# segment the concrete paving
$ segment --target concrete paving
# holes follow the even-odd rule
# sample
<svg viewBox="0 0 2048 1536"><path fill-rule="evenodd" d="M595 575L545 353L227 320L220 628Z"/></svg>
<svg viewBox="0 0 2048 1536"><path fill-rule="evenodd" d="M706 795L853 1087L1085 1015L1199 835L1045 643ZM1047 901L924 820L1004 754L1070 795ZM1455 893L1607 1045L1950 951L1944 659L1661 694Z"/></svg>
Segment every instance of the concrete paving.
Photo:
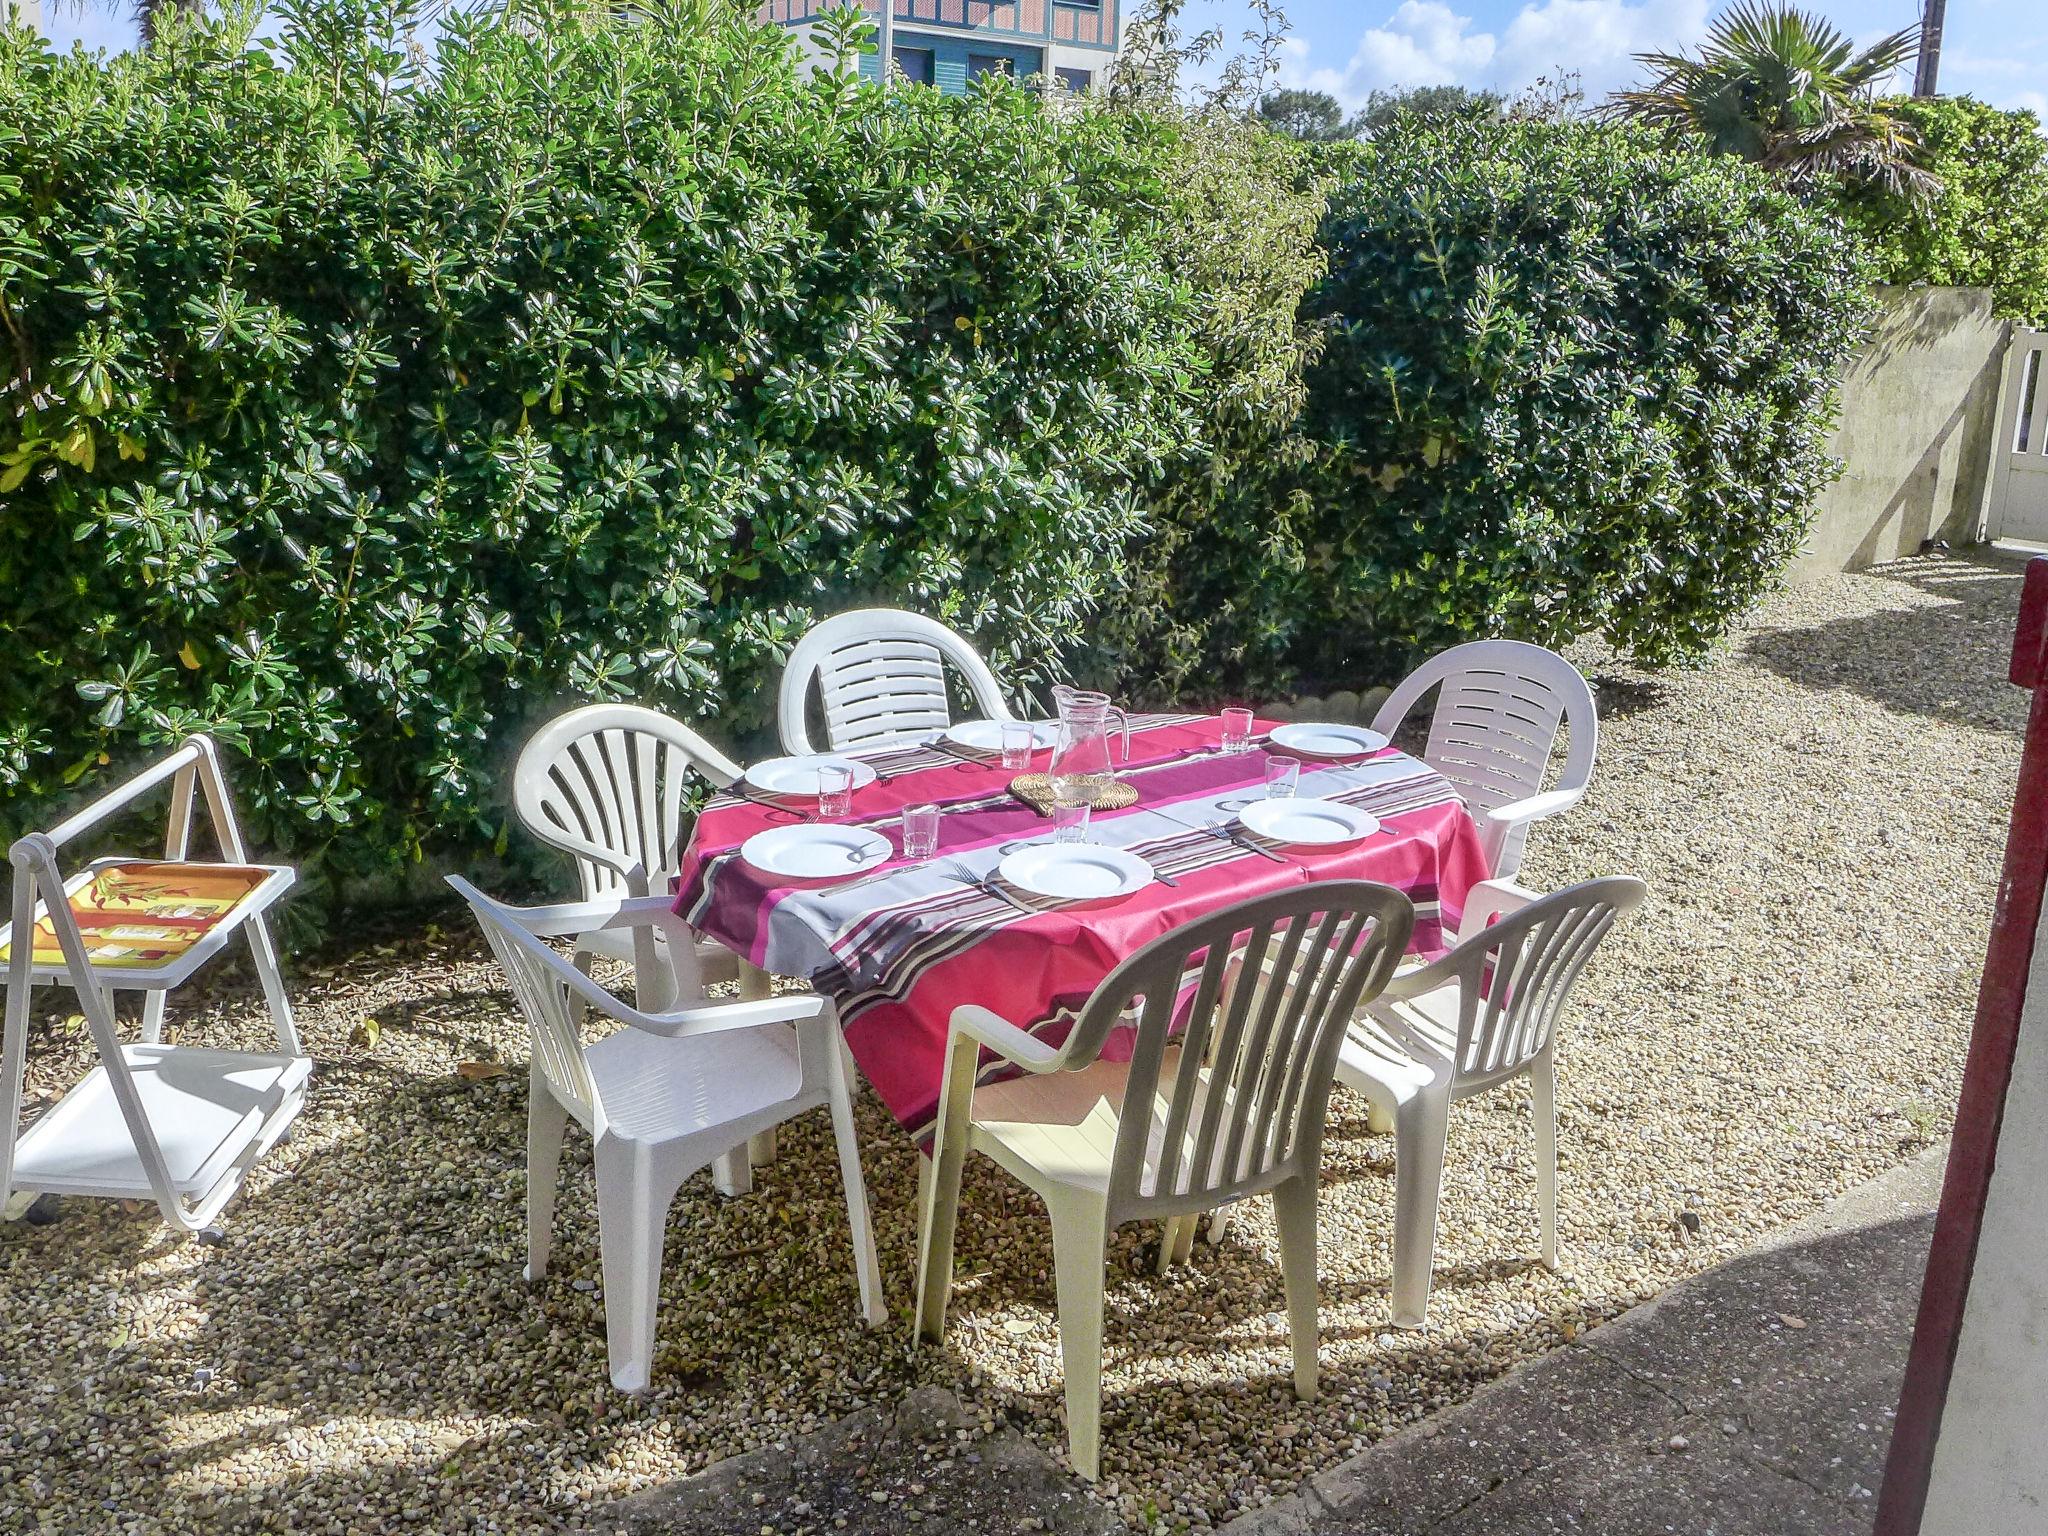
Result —
<svg viewBox="0 0 2048 1536"><path fill-rule="evenodd" d="M1123 1528L1106 1506L1089 1498L1082 1484L1013 1429L983 1420L944 1389L928 1386L911 1392L891 1411L872 1409L853 1414L784 1448L765 1449L716 1464L697 1476L634 1496L615 1505L598 1528L628 1536L900 1536L907 1532L952 1533L1049 1533L1053 1536L1113 1536Z"/></svg>
<svg viewBox="0 0 2048 1536"><path fill-rule="evenodd" d="M1947 1148L1931 1150L1752 1253L1692 1280L1482 1390L1467 1403L1312 1479L1294 1494L1225 1527L1231 1536L1489 1536L1586 1531L1608 1536L1869 1536Z"/></svg>
<svg viewBox="0 0 2048 1536"><path fill-rule="evenodd" d="M1486 1387L1465 1404L1317 1476L1289 1497L1229 1523L1227 1536L1517 1536L1580 1531L1616 1536L1868 1536L1947 1149L1930 1150L1746 1256L1706 1273ZM1014 1430L984 1421L941 1388L920 1388L892 1410L865 1410L795 1443L722 1462L696 1477L622 1501L602 1527L635 1536L899 1536L906 1531L1108 1535L1122 1528L1109 1510Z"/></svg>

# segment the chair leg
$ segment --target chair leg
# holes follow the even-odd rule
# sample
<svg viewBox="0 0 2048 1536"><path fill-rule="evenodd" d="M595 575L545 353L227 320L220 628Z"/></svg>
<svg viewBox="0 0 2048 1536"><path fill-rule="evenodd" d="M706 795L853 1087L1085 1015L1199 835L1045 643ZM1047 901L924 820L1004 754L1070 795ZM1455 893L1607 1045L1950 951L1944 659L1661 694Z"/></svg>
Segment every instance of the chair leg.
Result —
<svg viewBox="0 0 2048 1536"><path fill-rule="evenodd" d="M956 1036L950 1041L932 1147L930 1174L919 1181L926 1198L921 1212L918 1274L915 1307L916 1337L935 1343L942 1342L951 1282L960 1185L970 1136L973 1072L980 1048L968 1037Z"/></svg>
<svg viewBox="0 0 2048 1536"><path fill-rule="evenodd" d="M1225 1205L1213 1212L1210 1218L1208 1233L1208 1240L1211 1245L1219 1245L1223 1240L1233 1219L1234 1211L1233 1206Z"/></svg>
<svg viewBox="0 0 2048 1536"><path fill-rule="evenodd" d="M1175 1263L1182 1262L1181 1252L1183 1236L1200 1218L1196 1216L1171 1216L1163 1220L1160 1245L1155 1271L1158 1276L1164 1277Z"/></svg>
<svg viewBox="0 0 2048 1536"><path fill-rule="evenodd" d="M721 1195L729 1197L744 1196L752 1191L752 1162L750 1154L750 1143L744 1143L717 1157L713 1163L714 1186Z"/></svg>
<svg viewBox="0 0 2048 1536"><path fill-rule="evenodd" d="M1554 1059L1546 1054L1532 1065L1531 1078L1539 1220L1541 1233L1541 1261L1549 1269L1557 1268L1557 1206L1555 1074Z"/></svg>
<svg viewBox="0 0 2048 1536"><path fill-rule="evenodd" d="M1056 1289L1070 1454L1074 1472L1091 1483L1099 1478L1102 1346L1106 1280L1105 1271L1107 1232L1106 1212L1100 1201L1064 1194L1048 1201L1054 1248Z"/></svg>
<svg viewBox="0 0 2048 1536"><path fill-rule="evenodd" d="M527 1147L527 1194L528 1254L524 1277L530 1284L539 1281L545 1273L552 1244L552 1221L557 1192L559 1161L569 1114L554 1097L537 1067L530 1075Z"/></svg>
<svg viewBox="0 0 2048 1536"><path fill-rule="evenodd" d="M863 1316L871 1327L885 1323L887 1312L879 1277L878 1261L850 1097L836 1048L826 1052L828 1104L834 1131L854 1252L856 1274Z"/></svg>
<svg viewBox="0 0 2048 1536"><path fill-rule="evenodd" d="M926 1197L921 1214L916 1327L917 1337L933 1343L942 1343L951 1285L959 1195L965 1155L965 1127L957 1133L946 1136L944 1145L934 1145L929 1173L920 1179Z"/></svg>
<svg viewBox="0 0 2048 1536"><path fill-rule="evenodd" d="M1449 1097L1424 1095L1404 1103L1396 1113L1396 1210L1393 1249L1392 1311L1394 1327L1423 1328L1431 1284L1433 1256L1448 1121Z"/></svg>
<svg viewBox="0 0 2048 1536"><path fill-rule="evenodd" d="M605 1314L610 1376L615 1387L626 1392L644 1391L650 1381L667 1209L674 1190L657 1189L647 1166L631 1149L600 1143L595 1157Z"/></svg>
<svg viewBox="0 0 2048 1536"><path fill-rule="evenodd" d="M1311 1400L1317 1395L1319 1337L1317 1267L1317 1214L1318 1184L1316 1170L1312 1169L1275 1187L1272 1195L1279 1235L1281 1264L1288 1311L1296 1396L1303 1401Z"/></svg>
<svg viewBox="0 0 2048 1536"><path fill-rule="evenodd" d="M283 984L276 951L265 914L258 913L245 924L252 960L282 1048L288 1055L301 1055L302 1051L287 993ZM160 1029L161 1012L157 1021Z"/></svg>

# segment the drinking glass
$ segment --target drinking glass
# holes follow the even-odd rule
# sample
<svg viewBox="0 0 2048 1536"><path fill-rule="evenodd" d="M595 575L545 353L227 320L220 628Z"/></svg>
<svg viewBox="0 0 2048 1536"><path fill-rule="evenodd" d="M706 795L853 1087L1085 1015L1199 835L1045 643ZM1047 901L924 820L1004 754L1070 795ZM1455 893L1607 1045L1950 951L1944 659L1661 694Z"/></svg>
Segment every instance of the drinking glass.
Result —
<svg viewBox="0 0 2048 1536"><path fill-rule="evenodd" d="M902 820L904 854L909 858L922 860L930 858L936 853L942 813L937 804L920 804L906 807Z"/></svg>
<svg viewBox="0 0 2048 1536"><path fill-rule="evenodd" d="M1003 769L1019 772L1029 770L1036 744L1035 728L1031 721L1003 721L1001 735L1001 760Z"/></svg>
<svg viewBox="0 0 2048 1536"><path fill-rule="evenodd" d="M827 764L818 768L818 812L820 819L829 820L845 817L851 812L850 799L853 773L848 766Z"/></svg>
<svg viewBox="0 0 2048 1536"><path fill-rule="evenodd" d="M1249 751L1254 717L1253 712L1247 708L1232 708L1222 711L1221 750L1227 754L1240 754Z"/></svg>
<svg viewBox="0 0 2048 1536"><path fill-rule="evenodd" d="M1264 766L1265 793L1268 799L1290 798L1296 796L1301 765L1299 759L1271 753L1265 755Z"/></svg>
<svg viewBox="0 0 2048 1536"><path fill-rule="evenodd" d="M1065 844L1086 843L1092 808L1088 800L1077 800L1072 802L1056 797L1052 815L1054 842Z"/></svg>

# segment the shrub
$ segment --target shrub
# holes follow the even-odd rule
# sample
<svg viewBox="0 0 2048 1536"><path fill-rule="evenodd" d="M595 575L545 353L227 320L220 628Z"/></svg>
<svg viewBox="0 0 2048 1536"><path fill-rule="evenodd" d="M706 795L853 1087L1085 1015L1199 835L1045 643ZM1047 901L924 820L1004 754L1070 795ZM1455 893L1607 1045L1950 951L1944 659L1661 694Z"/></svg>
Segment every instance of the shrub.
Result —
<svg viewBox="0 0 2048 1536"><path fill-rule="evenodd" d="M1860 189L1842 197L1843 216L1871 245L1877 279L1887 283L1974 286L1992 289L1999 312L2036 327L2048 326L2048 143L2036 114L2025 110L2004 111L1966 97L1900 100L1896 109L1915 127L1923 145L1922 161L1941 181L1941 192L1925 207L1877 189Z"/></svg>
<svg viewBox="0 0 2048 1536"><path fill-rule="evenodd" d="M431 73L408 56L406 3L300 0L272 42L251 41L252 15L167 28L158 47L116 58L50 55L29 33L0 31L0 584L7 597L9 664L0 674L0 836L180 733L208 729L253 757L239 778L260 841L352 876L505 840L508 761L532 723L572 699L634 694L732 737L764 724L781 654L816 614L875 598L938 612L1028 672L1074 642L1138 520L1138 491L1199 434L1197 306L1155 246L1164 211L1187 197L1157 174L1172 133L1131 115L1061 115L997 80L960 99L799 71L793 42L729 0L654 0L625 23L578 4L520 6L510 17L449 12Z"/></svg>
<svg viewBox="0 0 2048 1536"><path fill-rule="evenodd" d="M1398 131L1346 151L1323 235L1331 268L1306 305L1325 342L1310 370L1302 430L1315 451L1293 494L1254 509L1267 548L1289 558L1240 557L1240 569L1211 573L1218 592L1258 584L1266 626L1255 636L1212 623L1204 645L1213 687L1258 686L1294 677L1353 686L1390 678L1415 657L1467 637L1509 635L1555 646L1594 631L1652 666L1696 657L1779 577L1833 468L1823 449L1839 365L1858 338L1866 290L1853 246L1838 227L1743 162L1669 151L1637 131L1583 124L1408 119Z"/></svg>
<svg viewBox="0 0 2048 1536"><path fill-rule="evenodd" d="M1116 674L1119 688L1154 700L1213 690L1210 669L1266 647L1272 628L1287 621L1276 605L1273 573L1297 562L1299 553L1274 537L1284 526L1272 509L1298 491L1294 469L1306 447L1293 431L1306 398L1303 371L1316 339L1299 318L1300 305L1326 265L1316 238L1332 181L1317 159L1291 140L1226 112L1208 111L1180 118L1166 154L1167 178L1178 194L1164 207L1161 244L1174 273L1203 298L1196 329L1209 366L1201 399L1201 430L1147 496L1145 525L1130 544L1124 588L1106 604L1094 645L1098 665Z"/></svg>

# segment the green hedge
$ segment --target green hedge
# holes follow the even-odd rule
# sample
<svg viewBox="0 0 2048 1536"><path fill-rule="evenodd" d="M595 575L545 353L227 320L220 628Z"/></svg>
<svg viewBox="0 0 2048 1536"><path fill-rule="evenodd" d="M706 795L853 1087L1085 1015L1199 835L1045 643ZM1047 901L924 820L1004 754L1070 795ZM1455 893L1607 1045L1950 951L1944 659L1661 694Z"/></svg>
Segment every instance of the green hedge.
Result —
<svg viewBox="0 0 2048 1536"><path fill-rule="evenodd" d="M1198 304L1157 250L1174 128L1124 117L1055 114L1000 81L959 99L798 71L793 41L724 0L636 7L637 23L613 24L579 6L521 7L512 21L447 12L437 71L419 73L404 54L405 12L350 0L308 0L266 46L221 23L177 29L147 54L54 57L19 30L0 37L0 574L10 648L0 684L0 835L186 731L205 728L254 756L239 778L262 842L355 876L439 851L503 844L508 759L533 722L575 699L631 694L714 726L727 742L766 723L782 654L817 614L879 598L943 614L1027 673L1076 641L1137 522L1139 490L1198 436Z"/></svg>
<svg viewBox="0 0 2048 1536"><path fill-rule="evenodd" d="M1902 100L1895 105L1921 136L1926 167L1941 179L1941 192L1923 208L1873 186L1845 194L1840 210L1871 246L1878 280L1889 283L1975 286L1993 289L1999 312L2034 327L2048 326L2048 142L2037 114L2024 110L2002 110L1966 97Z"/></svg>
<svg viewBox="0 0 2048 1536"><path fill-rule="evenodd" d="M408 0L291 0L274 41L253 41L254 17L167 26L146 54L55 57L25 31L0 32L0 705L0 838L197 728L249 753L237 775L261 844L350 880L508 846L505 770L532 724L577 699L629 695L702 721L736 749L762 742L785 649L819 614L874 599L930 610L972 633L1014 679L1086 668L1133 694L1201 701L1328 679L1362 686L1448 640L1503 632L1555 643L1596 630L1651 663L1696 655L1776 574L1828 469L1820 450L1835 369L1854 336L1860 276L1840 230L1737 161L1696 159L1612 128L1413 120L1340 150L1311 150L1225 114L1123 104L1072 112L995 79L962 99L811 73L742 0L662 0L621 19L555 0L496 16L450 13L432 72L407 52ZM863 30L849 11L826 28L848 66Z"/></svg>
<svg viewBox="0 0 2048 1536"><path fill-rule="evenodd" d="M1800 205L1763 172L1731 158L1688 155L1630 129L1583 124L1410 119L1361 146L1341 146L1329 162L1341 179L1322 234L1330 267L1304 308L1320 337L1300 421L1250 458L1259 488L1228 527L1197 529L1204 555L1174 576L1181 611L1204 616L1193 674L1212 692L1391 681L1416 658L1466 637L1508 635L1555 646L1597 632L1640 661L1658 665L1698 658L1777 579L1802 538L1814 496L1836 471L1823 450L1839 368L1860 336L1868 285L1854 244L1833 218Z"/></svg>

